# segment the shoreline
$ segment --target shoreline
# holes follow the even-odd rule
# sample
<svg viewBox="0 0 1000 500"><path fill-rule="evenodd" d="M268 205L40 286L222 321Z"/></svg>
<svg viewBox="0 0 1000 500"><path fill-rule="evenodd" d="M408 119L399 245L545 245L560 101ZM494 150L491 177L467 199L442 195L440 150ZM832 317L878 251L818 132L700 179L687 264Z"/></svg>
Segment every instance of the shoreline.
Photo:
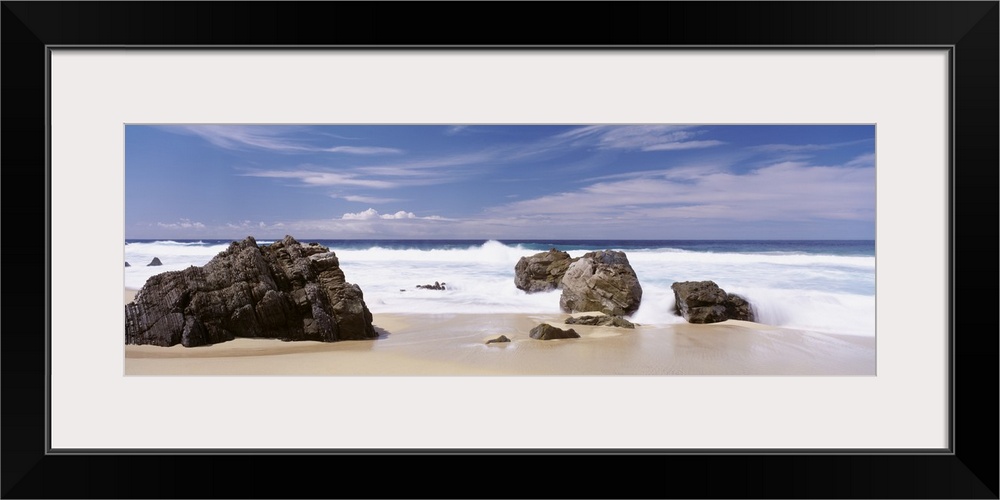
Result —
<svg viewBox="0 0 1000 500"><path fill-rule="evenodd" d="M875 376L876 372L875 338L787 329L749 322L732 320L708 325L682 323L662 325L637 325L635 329L563 324L569 313L543 314L494 313L490 314L428 314L374 313L374 325L381 335L377 340L326 342L242 338L202 347L124 345L124 375L285 375L466 376L489 375L514 376L563 375L603 376L612 375L819 375ZM529 338L529 330L544 321L560 328L574 328L581 338L545 341ZM484 343L501 335L511 338L509 343ZM136 291L125 289L126 303L133 299Z"/></svg>

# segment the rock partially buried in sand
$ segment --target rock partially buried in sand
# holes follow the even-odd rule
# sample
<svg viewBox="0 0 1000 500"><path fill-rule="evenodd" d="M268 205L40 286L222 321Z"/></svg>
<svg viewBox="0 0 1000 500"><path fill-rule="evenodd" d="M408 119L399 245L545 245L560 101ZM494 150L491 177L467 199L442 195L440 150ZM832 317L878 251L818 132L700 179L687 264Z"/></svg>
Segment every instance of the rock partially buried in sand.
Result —
<svg viewBox="0 0 1000 500"><path fill-rule="evenodd" d="M162 262L157 258L159 257L154 257L150 263L146 265L148 266L161 266Z"/></svg>
<svg viewBox="0 0 1000 500"><path fill-rule="evenodd" d="M642 290L637 277L624 252L610 250L587 253L571 264L567 269L561 281L562 293L559 306L566 312L578 312L599 311L612 316L622 316L631 314L638 310L642 296Z"/></svg>
<svg viewBox="0 0 1000 500"><path fill-rule="evenodd" d="M515 266L515 287L530 293L557 289L568 267L576 259L571 259L568 253L553 248L548 251L525 257L521 257Z"/></svg>
<svg viewBox="0 0 1000 500"><path fill-rule="evenodd" d="M608 326L635 329L635 324L619 316L597 315L586 315L588 316L570 317L563 321L567 324L576 324L594 326Z"/></svg>
<svg viewBox="0 0 1000 500"><path fill-rule="evenodd" d="M130 262L125 261L125 267L131 267L129 263Z"/></svg>
<svg viewBox="0 0 1000 500"><path fill-rule="evenodd" d="M498 343L504 343L511 342L511 340L507 337L505 335L501 335L501 336L494 339L487 340L485 344Z"/></svg>
<svg viewBox="0 0 1000 500"><path fill-rule="evenodd" d="M192 266L182 271L165 272L151 277L137 294L134 301L126 306L125 344L149 344L161 346L183 345L190 347L227 341L237 337L328 341L374 339L378 337L360 287L347 282L336 255L327 248L318 244L302 245L289 235L282 240L270 245L258 246L252 236L232 244L203 267Z"/></svg>
<svg viewBox="0 0 1000 500"><path fill-rule="evenodd" d="M712 281L700 281L696 282L674 282L671 287L675 295L675 312L683 317L690 323L706 324L719 322L731 319L750 321L754 321L754 315L751 305L744 299L737 295L727 293Z"/></svg>
<svg viewBox="0 0 1000 500"><path fill-rule="evenodd" d="M541 340L548 340L574 338L579 338L580 336L574 329L563 330L545 323L543 323L533 328L529 334L531 338Z"/></svg>

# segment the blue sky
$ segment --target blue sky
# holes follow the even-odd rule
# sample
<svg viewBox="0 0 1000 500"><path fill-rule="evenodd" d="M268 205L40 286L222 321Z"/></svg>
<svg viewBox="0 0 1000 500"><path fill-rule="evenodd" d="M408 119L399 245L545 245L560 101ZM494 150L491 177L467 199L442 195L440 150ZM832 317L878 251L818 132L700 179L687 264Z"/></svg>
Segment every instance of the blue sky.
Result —
<svg viewBox="0 0 1000 500"><path fill-rule="evenodd" d="M238 239L251 235L258 238L381 239L875 239L875 125L736 125L714 126L639 125L368 125L346 126L239 125L128 125L125 129L125 234L127 239Z"/></svg>

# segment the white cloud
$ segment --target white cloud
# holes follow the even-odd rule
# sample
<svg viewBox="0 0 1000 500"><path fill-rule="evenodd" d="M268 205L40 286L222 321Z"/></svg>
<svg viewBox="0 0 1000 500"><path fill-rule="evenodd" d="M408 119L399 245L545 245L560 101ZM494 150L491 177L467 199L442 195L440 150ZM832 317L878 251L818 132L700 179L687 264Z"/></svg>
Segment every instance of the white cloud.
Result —
<svg viewBox="0 0 1000 500"><path fill-rule="evenodd" d="M690 140L704 133L690 126L656 125L622 126L610 126L600 125L575 128L562 133L525 144L509 144L473 152L445 155L402 162L360 167L356 171L375 176L419 178L426 183L451 182L457 180L457 175L473 175L484 170L468 168L505 164L556 156L571 150L581 148L614 149L648 151L706 148L725 144L716 140ZM446 130L446 134L466 130L464 125Z"/></svg>
<svg viewBox="0 0 1000 500"><path fill-rule="evenodd" d="M385 214L380 216L381 218L386 219L412 219L417 217L411 212L399 211L394 214Z"/></svg>
<svg viewBox="0 0 1000 500"><path fill-rule="evenodd" d="M775 152L794 152L817 151L833 149L834 145L826 144L804 144L800 145L782 144L766 144L749 148L756 151Z"/></svg>
<svg viewBox="0 0 1000 500"><path fill-rule="evenodd" d="M339 139L355 141L356 140L362 140L358 137L351 137L332 133L326 132L316 132L320 135Z"/></svg>
<svg viewBox="0 0 1000 500"><path fill-rule="evenodd" d="M670 167L647 170L641 170L583 178L577 179L577 183L589 183L599 181L658 178L679 179L696 179L711 174L729 172L735 166L740 165L744 155L716 154L708 157Z"/></svg>
<svg viewBox="0 0 1000 500"><path fill-rule="evenodd" d="M578 145L584 145L591 143L599 149L617 149L639 151L659 151L704 148L721 145L725 142L714 140L691 140L704 132L693 130L693 126L661 125L603 126L591 126L574 129L556 136L558 138L573 141Z"/></svg>
<svg viewBox="0 0 1000 500"><path fill-rule="evenodd" d="M335 186L339 185L358 186L373 188L390 188L397 187L397 183L382 180L362 178L350 173L334 172L311 170L295 170L291 171L273 170L253 171L239 175L251 177L296 179L307 186Z"/></svg>
<svg viewBox="0 0 1000 500"><path fill-rule="evenodd" d="M191 219L182 218L178 222L172 223L168 223L158 222L157 225L162 228L175 229L203 229L206 227L203 223L189 220Z"/></svg>
<svg viewBox="0 0 1000 500"><path fill-rule="evenodd" d="M755 146L748 148L755 151L772 152L802 152L821 151L835 149L844 146L852 145L870 142L872 139L863 139L859 140L849 141L844 142L823 144L767 144Z"/></svg>
<svg viewBox="0 0 1000 500"><path fill-rule="evenodd" d="M321 150L326 152L343 153L362 155L389 154L398 154L403 152L399 149L382 147L365 147L343 146L337 146L339 147L326 148Z"/></svg>
<svg viewBox="0 0 1000 500"><path fill-rule="evenodd" d="M288 127L220 125L196 125L181 127L162 127L168 131L186 133L196 135L216 146L231 150L254 149L283 153L343 153L359 155L391 154L402 153L400 149L385 147L369 147L349 146L321 147L287 136L292 133L301 133L304 129L300 127Z"/></svg>
<svg viewBox="0 0 1000 500"><path fill-rule="evenodd" d="M366 203L379 204L397 202L402 200L390 198L382 198L369 196L353 195L331 195L332 198L339 198L351 202Z"/></svg>
<svg viewBox="0 0 1000 500"><path fill-rule="evenodd" d="M458 182L465 178L482 174L494 166L558 155L575 148L617 149L648 151L662 151L713 147L724 143L716 140L690 140L703 133L690 126L647 125L635 126L602 126L576 128L532 143L497 146L477 151L447 154L431 157L409 159L397 162L360 166L352 169L334 172L305 165L294 171L270 170L243 174L248 176L296 179L309 186L329 186L342 185L381 188L399 187L398 178L404 178L407 186L429 185ZM341 146L327 150L362 153L400 152L391 148L367 148L351 146ZM355 202L384 203L393 200L356 196ZM447 134L464 132L467 126L456 126L445 130Z"/></svg>
<svg viewBox="0 0 1000 500"><path fill-rule="evenodd" d="M368 220L375 219L379 218L379 212L372 208L370 208L364 211L356 213L345 213L341 218L344 220Z"/></svg>
<svg viewBox="0 0 1000 500"><path fill-rule="evenodd" d="M438 220L445 220L439 216L417 217L414 213L401 210L391 214L381 214L373 208L370 208L361 212L353 213L346 213L342 215L341 220L375 220L379 219L390 220L413 219Z"/></svg>
<svg viewBox="0 0 1000 500"><path fill-rule="evenodd" d="M863 166L866 156L862 156L842 166L814 166L799 162L783 162L741 174L707 168L649 172L627 178L594 183L575 191L563 192L544 197L514 202L490 209L491 213L513 217L528 216L552 217L564 221L610 217L640 223L649 219L692 218L734 221L784 221L814 219L874 220L875 182L874 169Z"/></svg>
<svg viewBox="0 0 1000 500"><path fill-rule="evenodd" d="M493 162L503 158L505 150L496 148L472 153L445 155L439 157L418 159L410 161L389 164L359 167L357 171L375 175L415 177L443 175L438 172L427 172L431 170L447 168L451 169L476 165L488 162Z"/></svg>
<svg viewBox="0 0 1000 500"><path fill-rule="evenodd" d="M711 147L724 144L722 141L712 140L706 140L702 141L671 142L651 145L642 148L642 151L651 151L674 150L693 149Z"/></svg>
<svg viewBox="0 0 1000 500"><path fill-rule="evenodd" d="M851 160L845 164L846 167L855 168L869 168L875 166L875 161L876 157L874 153L867 154L861 155Z"/></svg>
<svg viewBox="0 0 1000 500"><path fill-rule="evenodd" d="M270 225L262 221L255 222L248 220L244 220L237 223L227 222L224 226L231 229L239 229L241 230L259 228L259 229L278 228L282 227L284 224L280 222L275 223Z"/></svg>

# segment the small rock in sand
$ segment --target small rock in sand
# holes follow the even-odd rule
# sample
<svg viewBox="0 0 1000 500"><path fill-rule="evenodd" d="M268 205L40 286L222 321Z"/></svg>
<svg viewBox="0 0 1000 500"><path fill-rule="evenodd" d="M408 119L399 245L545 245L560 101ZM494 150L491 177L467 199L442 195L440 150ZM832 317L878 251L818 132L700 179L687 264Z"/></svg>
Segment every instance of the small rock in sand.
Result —
<svg viewBox="0 0 1000 500"><path fill-rule="evenodd" d="M530 337L539 340L547 340L573 338L579 338L580 336L574 329L563 330L545 323L543 323L533 328L530 332Z"/></svg>

